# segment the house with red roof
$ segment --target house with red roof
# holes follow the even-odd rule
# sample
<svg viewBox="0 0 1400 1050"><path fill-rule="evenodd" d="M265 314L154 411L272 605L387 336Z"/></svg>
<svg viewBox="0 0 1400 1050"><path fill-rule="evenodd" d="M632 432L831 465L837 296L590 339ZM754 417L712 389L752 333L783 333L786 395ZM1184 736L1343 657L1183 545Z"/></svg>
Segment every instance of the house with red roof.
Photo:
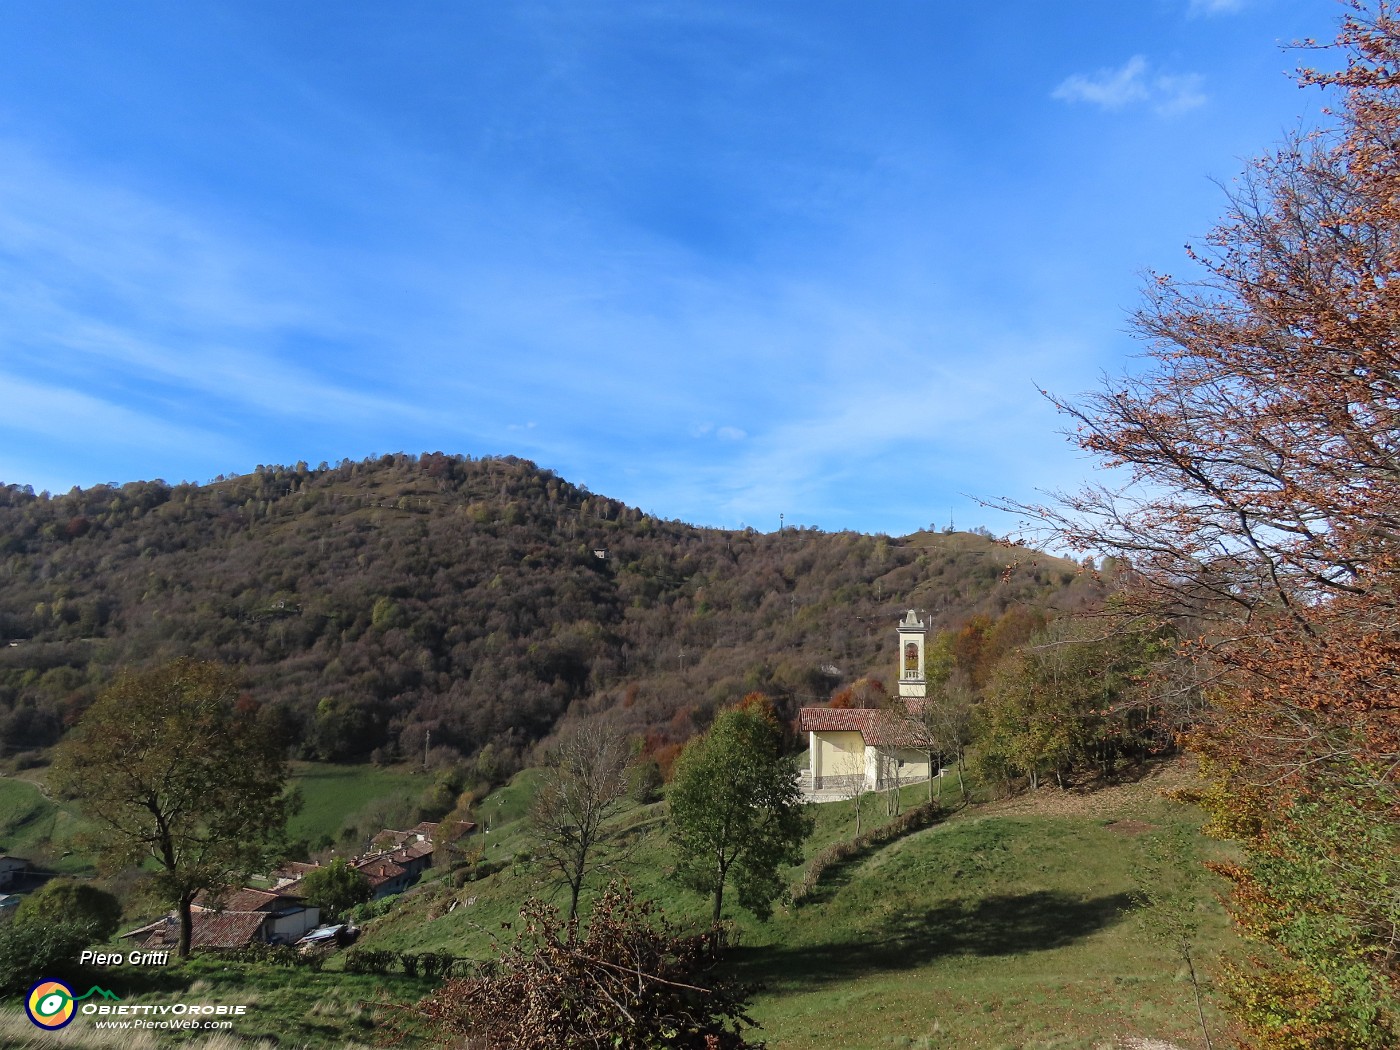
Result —
<svg viewBox="0 0 1400 1050"><path fill-rule="evenodd" d="M254 943L279 944L292 943L320 923L320 910L293 894L244 887L230 889L220 894L201 893L193 902L191 948L239 948ZM120 935L143 949L154 950L177 947L179 940L179 918L172 912L151 923Z"/></svg>
<svg viewBox="0 0 1400 1050"><path fill-rule="evenodd" d="M376 899L403 891L416 880L416 874L394 860L387 854L379 854L352 862L352 866L367 878L373 892L372 899Z"/></svg>
<svg viewBox="0 0 1400 1050"><path fill-rule="evenodd" d="M308 873L321 867L318 862L287 861L270 873L269 877L274 889L280 889L300 883L301 878Z"/></svg>
<svg viewBox="0 0 1400 1050"><path fill-rule="evenodd" d="M404 847L419 847L419 855L428 855L430 864L434 845L452 842L476 830L476 823L467 821L435 822L425 821L405 831L385 829L375 835L370 845L382 851L390 851Z"/></svg>

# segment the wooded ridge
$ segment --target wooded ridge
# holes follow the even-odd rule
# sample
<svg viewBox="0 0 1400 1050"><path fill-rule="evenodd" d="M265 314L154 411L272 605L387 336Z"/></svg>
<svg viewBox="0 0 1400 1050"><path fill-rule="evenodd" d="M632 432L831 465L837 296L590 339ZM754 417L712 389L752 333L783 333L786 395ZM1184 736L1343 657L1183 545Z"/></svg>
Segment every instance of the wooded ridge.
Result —
<svg viewBox="0 0 1400 1050"><path fill-rule="evenodd" d="M891 624L909 606L925 610L935 631L1023 607L1068 611L1098 602L1104 585L1076 564L969 532L920 533L900 538L798 528L772 534L698 527L653 517L514 457L482 458L397 454L318 468L269 466L204 484L148 482L101 485L53 497L13 485L0 489L0 751L10 756L52 745L121 667L149 667L180 655L223 661L241 670L249 697L279 710L302 756L336 760L395 759L442 747L476 759L483 775L506 775L562 718L605 713L619 731L646 734L653 750L683 741L721 706L752 690L768 691L789 714L866 674L892 671Z"/></svg>

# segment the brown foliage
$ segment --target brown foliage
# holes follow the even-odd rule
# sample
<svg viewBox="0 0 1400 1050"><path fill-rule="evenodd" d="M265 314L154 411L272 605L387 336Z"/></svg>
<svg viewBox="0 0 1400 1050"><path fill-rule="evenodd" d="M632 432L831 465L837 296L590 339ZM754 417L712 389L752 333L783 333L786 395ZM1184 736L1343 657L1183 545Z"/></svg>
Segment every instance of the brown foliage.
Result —
<svg viewBox="0 0 1400 1050"><path fill-rule="evenodd" d="M533 899L521 909L523 927L501 957L477 976L449 981L434 995L419 1004L418 1012L444 1044L482 1050L573 1048L592 1047L624 1050L663 1046L696 1050L742 1050L765 1045L747 1041L741 1032L755 1024L745 1013L746 990L715 977L714 972L726 940L720 927L700 934L680 935L652 901L638 902L628 888L612 885L598 902L584 934L577 921L562 923L553 908Z"/></svg>
<svg viewBox="0 0 1400 1050"><path fill-rule="evenodd" d="M611 711L622 734L660 730L667 744L679 744L705 726L717 708L754 689L775 696L782 714L823 699L833 687L890 664L890 626L908 602L939 609L936 629L981 609L994 614L1009 603L1073 604L1096 589L1090 582L1021 572L1003 582L996 570L1016 555L970 533L883 538L800 529L777 534L700 528L658 519L580 488L522 459L398 454L314 469L271 466L201 485L151 482L96 486L45 499L17 486L0 487L0 757L51 745L123 666L141 669L184 654L240 666L254 695L281 714L302 758L393 761L421 756L427 741L469 757L485 752L477 772L494 779L508 775L559 722Z"/></svg>
<svg viewBox="0 0 1400 1050"><path fill-rule="evenodd" d="M1195 654L1220 670L1223 700L1196 743L1222 766L1287 784L1329 756L1361 754L1391 767L1400 756L1400 660L1400 604L1395 591L1400 544L1400 283L1400 204L1394 144L1400 133L1400 102L1394 95L1400 61L1400 27L1386 2L1351 18L1339 39L1353 60L1342 74L1304 73L1304 82L1348 88L1340 130L1298 136L1254 164L1230 197L1227 217L1193 257L1202 273L1192 281L1156 276L1134 325L1147 344L1148 367L1076 402L1051 398L1076 423L1079 443L1126 476L1127 485L1086 488L1038 511L1069 544L1126 558L1133 568L1123 578L1140 607L1199 626Z"/></svg>
<svg viewBox="0 0 1400 1050"><path fill-rule="evenodd" d="M1135 608L1182 624L1213 701L1190 740L1218 781L1203 797L1217 824L1244 839L1252 862L1229 871L1240 921L1279 952L1236 1008L1249 1032L1273 1046L1387 1046L1400 986L1400 955L1356 920L1360 866L1308 837L1303 821L1335 820L1353 836L1393 821L1394 812L1367 814L1355 800L1393 795L1400 771L1400 267L1400 20L1393 0L1357 1L1335 44L1348 60L1340 73L1302 71L1301 82L1344 92L1334 128L1294 137L1256 162L1229 193L1227 216L1192 257L1193 278L1154 277L1134 324L1147 346L1147 367L1075 402L1051 398L1075 423L1079 444L1119 471L1122 483L1086 488L1038 511L1065 543L1124 559L1132 568L1120 574ZM1277 849L1284 839L1303 844L1287 855ZM1278 902L1294 902L1285 922ZM1368 968L1341 978L1349 964Z"/></svg>

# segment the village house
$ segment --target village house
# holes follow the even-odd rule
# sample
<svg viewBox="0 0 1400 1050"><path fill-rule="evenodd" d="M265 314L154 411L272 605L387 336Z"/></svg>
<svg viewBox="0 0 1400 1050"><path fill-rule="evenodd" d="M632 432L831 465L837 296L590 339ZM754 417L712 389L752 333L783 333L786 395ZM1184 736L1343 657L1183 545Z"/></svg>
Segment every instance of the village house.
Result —
<svg viewBox="0 0 1400 1050"><path fill-rule="evenodd" d="M320 924L320 908L305 903L301 889L303 877L320 867L319 863L288 861L270 873L271 891L245 887L218 894L200 894L193 906L192 948L234 948L256 943L278 944L293 943ZM425 821L406 831L384 829L370 843L379 848L349 862L368 879L375 900L408 889L434 861L435 840L455 840L475 830L475 823L458 821L445 824ZM143 949L169 948L179 943L179 919L174 913L120 936ZM6 869L0 865L0 878ZM22 871L25 862L17 862Z"/></svg>
<svg viewBox="0 0 1400 1050"><path fill-rule="evenodd" d="M21 858L0 854L0 890L8 890L13 888L27 870L29 866L27 861Z"/></svg>
<svg viewBox="0 0 1400 1050"><path fill-rule="evenodd" d="M433 865L437 847L435 840L455 840L475 830L476 823L459 821L441 824L425 821L406 831L383 829L370 840L371 851L351 860L349 865L366 876L376 899L401 892L417 881L424 871ZM312 863L287 862L270 874L276 890L284 893L299 894L302 878L320 865Z"/></svg>
<svg viewBox="0 0 1400 1050"><path fill-rule="evenodd" d="M239 948L254 943L277 944L293 943L320 923L320 909L305 902L298 896L281 891L266 891L244 887L220 896L201 894L196 900L192 909L191 948ZM154 922L120 935L142 949L168 949L178 945L180 928L178 915L171 913Z"/></svg>
<svg viewBox="0 0 1400 1050"><path fill-rule="evenodd" d="M435 841L453 841L475 830L476 822L456 821L443 823L424 821L406 831L386 829L378 833L371 841L371 846L384 850L416 844L427 844L430 853Z"/></svg>
<svg viewBox="0 0 1400 1050"><path fill-rule="evenodd" d="M272 871L269 876L274 890L280 890L294 883L299 883L304 875L319 868L319 863L310 862L288 861Z"/></svg>
<svg viewBox="0 0 1400 1050"><path fill-rule="evenodd" d="M416 876L385 854L379 854L374 856L353 861L351 866L366 877L372 890L372 901L405 890L416 880Z"/></svg>
<svg viewBox="0 0 1400 1050"><path fill-rule="evenodd" d="M927 731L918 717L928 700L926 679L923 674L926 628L912 608L898 626L900 668L897 700L887 709L807 707L800 710L799 728L809 736L809 766L799 780L805 795L815 799L839 797L857 790L878 790L928 779L937 772L932 766Z"/></svg>

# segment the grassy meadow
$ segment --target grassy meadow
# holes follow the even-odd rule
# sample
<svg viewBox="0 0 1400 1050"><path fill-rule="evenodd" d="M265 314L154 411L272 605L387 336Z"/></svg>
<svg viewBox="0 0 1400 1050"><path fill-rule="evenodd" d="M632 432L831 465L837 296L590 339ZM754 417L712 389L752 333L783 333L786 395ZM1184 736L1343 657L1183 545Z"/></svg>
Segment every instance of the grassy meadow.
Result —
<svg viewBox="0 0 1400 1050"><path fill-rule="evenodd" d="M1184 1048L1202 1046L1189 984L1178 961L1147 937L1131 907L1132 871L1145 836L1171 823L1197 824L1196 811L1160 796L1188 775L1183 765L1156 767L1142 782L1083 793L1050 787L1026 796L959 807L945 788L949 806L934 824L830 866L799 904L781 904L767 924L726 903L739 941L727 964L738 977L759 987L751 1010L772 1050L966 1047L1011 1050L1107 1050L1128 1037L1166 1039ZM375 1027L395 1013L378 1004L412 1002L434 987L429 979L345 974L340 954L321 973L201 958L153 973L126 968L102 972L103 982L142 1003L202 999L253 1004L236 1034L286 1047L378 1046L387 1035ZM447 951L468 959L486 959L532 893L565 905L568 899L531 861L523 818L539 775L529 770L480 803L482 878L435 869L414 889L377 907L358 947L402 952ZM429 781L419 773L362 767L310 766L296 769L305 804L292 829L295 838L351 827L413 803ZM659 898L673 922L700 925L708 917L709 901L673 882L664 803L628 807L614 822L615 836L623 845L585 893L584 909L610 873L627 875L638 895ZM22 844L52 843L50 828L72 819L29 784L0 778L0 842L23 856ZM823 847L855 835L852 802L820 805L804 863L786 872L794 886ZM1208 883L1201 888L1201 955L1206 973L1225 940L1225 918ZM863 798L862 827L867 830L889 819L885 794ZM901 792L905 808L928 798L925 784ZM92 1030L71 1046L109 1046ZM1223 1033L1223 1019L1207 1008L1215 1033Z"/></svg>
<svg viewBox="0 0 1400 1050"><path fill-rule="evenodd" d="M298 762L293 764L291 782L302 795L302 807L288 824L288 840L313 843L322 838L336 839L344 834L385 827L384 821L416 821L415 802L432 781L427 775L408 769ZM84 853L75 839L95 829L76 804L52 801L41 791L43 769L33 769L14 776L0 776L0 853L27 858L43 868L65 874L92 874L92 858Z"/></svg>
<svg viewBox="0 0 1400 1050"><path fill-rule="evenodd" d="M403 822L411 815L415 799L430 785L430 778L420 772L405 769L323 763L297 762L292 765L292 783L301 793L302 807L288 823L288 838L292 841L302 840L313 843L324 836L334 838L348 827L372 833L383 828L386 822ZM408 824L417 823L416 815Z"/></svg>
<svg viewBox="0 0 1400 1050"><path fill-rule="evenodd" d="M92 872L92 861L77 848L74 838L89 827L80 811L72 805L56 803L45 797L31 772L22 777L0 777L0 853L26 858L52 870L65 874L84 874Z"/></svg>
<svg viewBox="0 0 1400 1050"><path fill-rule="evenodd" d="M1201 1045L1193 998L1183 969L1170 952L1150 941L1131 906L1132 872L1143 836L1172 823L1197 824L1194 810L1160 797L1159 790L1179 783L1184 771L1175 767L1156 770L1144 782L1082 794L1044 787L1034 795L952 811L938 823L831 867L805 902L780 908L765 924L726 904L741 943L729 962L738 977L761 986L752 1012L772 1050L910 1047L1096 1050L1129 1036L1171 1040L1186 1048ZM362 946L398 950L446 950L470 958L487 958L503 923L515 919L520 901L535 892L564 905L567 898L524 858L529 844L519 824L506 824L487 835L487 859L518 858L491 877L454 888L442 882L422 885L369 925ZM659 897L673 920L699 924L708 916L708 901L670 881L663 806L636 807L617 819L631 850L615 862L641 896ZM806 856L855 832L852 802L823 804ZM1226 920L1208 883L1201 888L1201 955L1207 962L1225 944ZM864 797L863 828L885 821L885 795ZM904 788L905 806L925 800L925 785ZM1224 1020L1212 1012L1207 1015L1220 1032ZM795 884L806 864L788 872Z"/></svg>

